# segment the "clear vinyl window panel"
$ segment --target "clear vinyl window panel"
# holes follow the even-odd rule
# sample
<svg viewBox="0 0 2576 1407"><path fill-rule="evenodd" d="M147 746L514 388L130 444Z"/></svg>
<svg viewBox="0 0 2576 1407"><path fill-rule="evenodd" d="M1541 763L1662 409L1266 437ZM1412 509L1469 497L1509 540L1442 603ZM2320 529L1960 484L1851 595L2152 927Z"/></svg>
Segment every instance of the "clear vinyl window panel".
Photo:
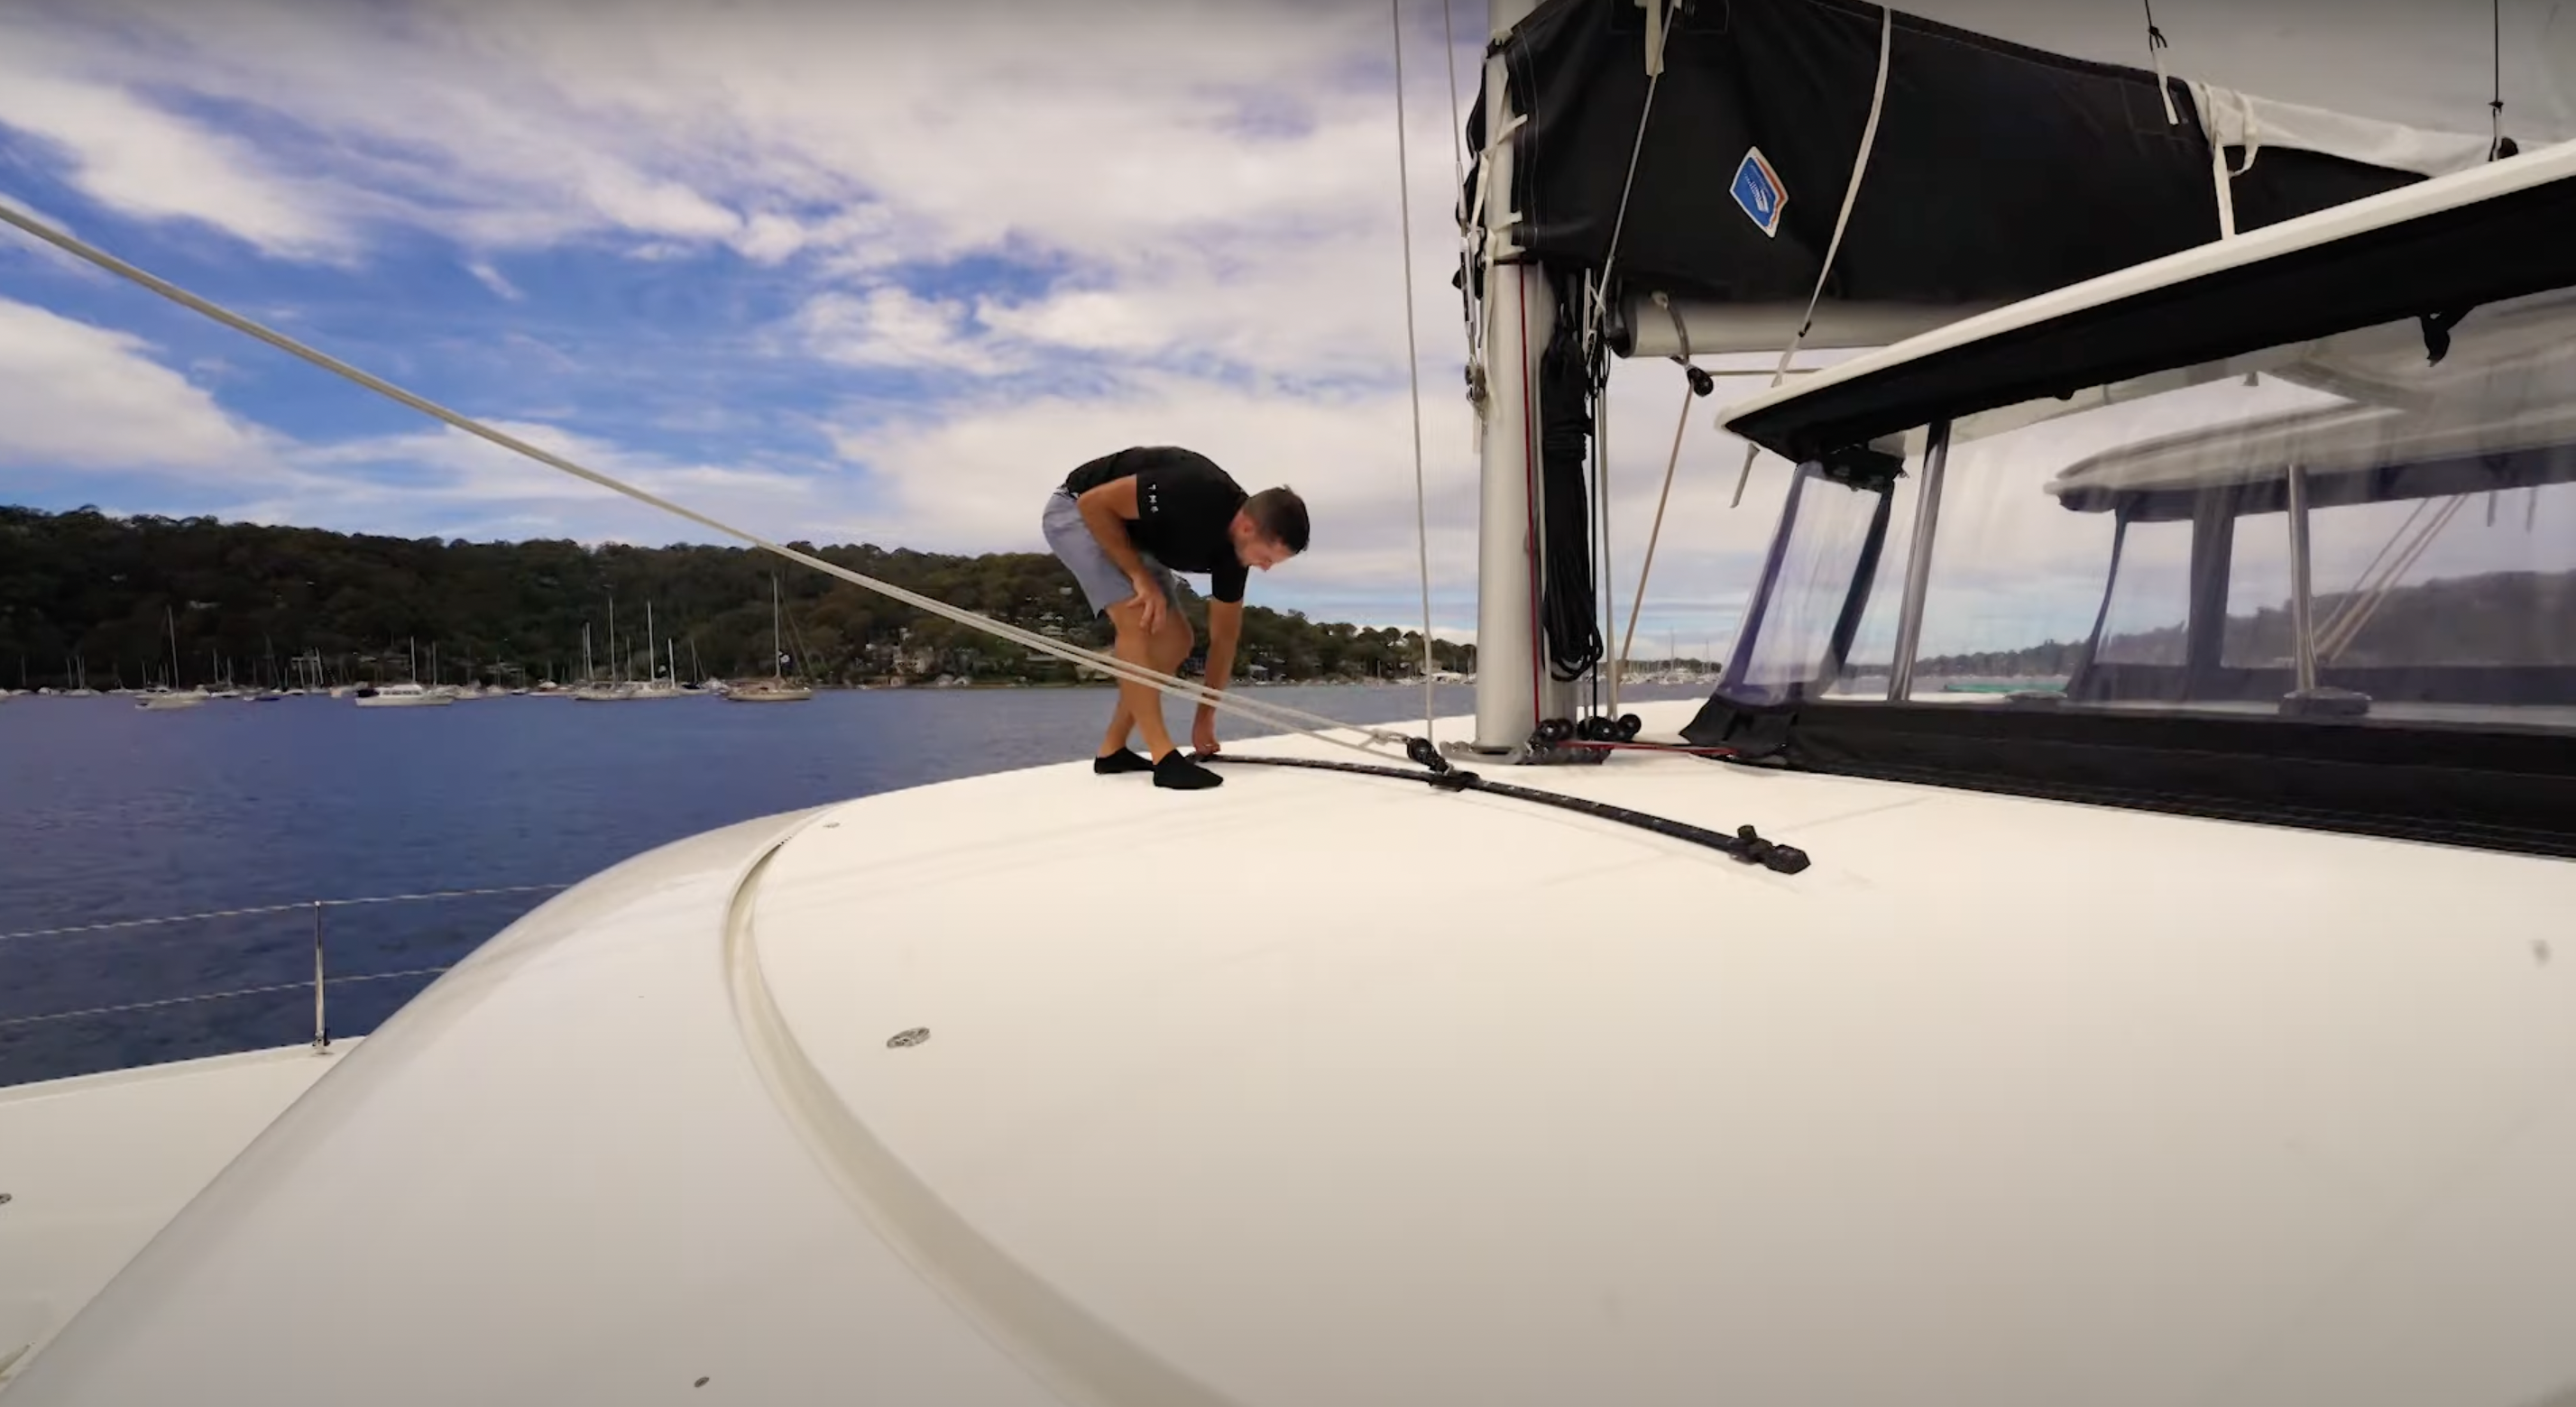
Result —
<svg viewBox="0 0 2576 1407"><path fill-rule="evenodd" d="M1855 579L1868 561L1873 533L1885 531L1887 499L1880 491L1849 487L1824 478L1813 467L1801 467L1784 514L1784 520L1721 687L1728 696L1746 702L1777 702L1829 691L1832 685L1834 636L1858 590L1869 586Z"/></svg>
<svg viewBox="0 0 2576 1407"><path fill-rule="evenodd" d="M2321 509L2310 512L2311 627L2317 661L2324 670L2576 666L2576 483L2560 483ZM2233 545L2224 659L2231 666L2286 669L2294 658L2289 537L2285 512L2241 519Z"/></svg>
<svg viewBox="0 0 2576 1407"><path fill-rule="evenodd" d="M2368 718L2491 720L2576 729L2576 293L2561 290L2472 309L2436 361L2418 320L2407 319L1955 418L1925 589L1911 698L1973 705L2034 693L2063 693L2063 706L2323 717L2290 705L2328 691L2361 697ZM1764 614L1739 647L1731 678L1756 696L1814 676L1845 600L1867 599L1840 692L1888 676L1916 501L1905 494L1866 597L1850 596L1866 517L1859 504L1819 499L1807 483ZM2291 475L2305 504L2307 659L2297 637Z"/></svg>

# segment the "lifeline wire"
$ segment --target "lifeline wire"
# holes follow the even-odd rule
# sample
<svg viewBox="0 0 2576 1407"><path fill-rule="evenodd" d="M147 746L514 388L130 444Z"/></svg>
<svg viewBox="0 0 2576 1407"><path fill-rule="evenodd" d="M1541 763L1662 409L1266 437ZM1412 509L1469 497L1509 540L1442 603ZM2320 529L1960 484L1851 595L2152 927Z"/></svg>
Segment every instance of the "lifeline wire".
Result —
<svg viewBox="0 0 2576 1407"><path fill-rule="evenodd" d="M1374 756L1373 744L1404 745L1403 735L1353 725L1286 706L1239 699L1110 655L1075 646L974 613L784 546L581 465L436 404L180 288L2 204L0 221L254 338L484 440L561 471L803 565L1004 640L1157 689L1166 694L1231 711L1260 722ZM1331 736L1338 731L1360 731L1366 742Z"/></svg>
<svg viewBox="0 0 2576 1407"><path fill-rule="evenodd" d="M311 991L314 985L310 980L264 986L18 1017L0 1020L0 1028L14 1028L60 1021L258 995ZM445 967L427 967L398 971L327 977L326 984L349 984L437 975L450 970Z"/></svg>
<svg viewBox="0 0 2576 1407"><path fill-rule="evenodd" d="M480 897L561 891L572 887L568 884L540 884L386 895L355 898L312 900L156 917L102 922L45 929L0 933L0 942L101 932L227 918L288 913L304 914L319 909L471 897Z"/></svg>
<svg viewBox="0 0 2576 1407"><path fill-rule="evenodd" d="M1411 407L1417 506L1417 543L1420 566L1422 612L1424 736L1436 745L1433 627L1427 543L1427 503L1425 490L1422 411L1410 227L1410 200L1401 51L1401 0L1390 0L1393 27L1394 79L1396 104L1400 223L1404 270L1407 364L1411 387Z"/></svg>

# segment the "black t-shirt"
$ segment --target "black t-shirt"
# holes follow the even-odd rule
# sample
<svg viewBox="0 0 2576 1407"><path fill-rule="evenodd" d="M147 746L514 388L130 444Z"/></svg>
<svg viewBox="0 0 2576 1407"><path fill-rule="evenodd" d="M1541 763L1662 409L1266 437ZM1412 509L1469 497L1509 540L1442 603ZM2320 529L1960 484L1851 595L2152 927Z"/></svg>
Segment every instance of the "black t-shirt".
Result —
<svg viewBox="0 0 2576 1407"><path fill-rule="evenodd" d="M1241 603L1248 573L1234 549L1228 528L1248 496L1229 475L1201 454L1174 447L1136 447L1102 457L1073 470L1063 487L1076 496L1105 483L1134 474L1137 480L1138 519L1126 525L1135 546L1172 570L1209 576L1212 600Z"/></svg>

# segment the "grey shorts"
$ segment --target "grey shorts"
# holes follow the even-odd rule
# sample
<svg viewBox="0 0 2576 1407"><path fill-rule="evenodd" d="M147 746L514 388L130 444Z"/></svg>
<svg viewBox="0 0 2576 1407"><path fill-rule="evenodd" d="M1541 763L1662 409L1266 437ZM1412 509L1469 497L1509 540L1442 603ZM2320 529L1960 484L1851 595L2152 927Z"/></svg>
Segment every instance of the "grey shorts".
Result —
<svg viewBox="0 0 2576 1407"><path fill-rule="evenodd" d="M1095 615L1134 596L1133 586L1084 521L1074 496L1060 488L1049 495L1042 519L1043 533L1052 552L1072 571ZM1141 550L1138 555L1149 573L1161 583L1167 602L1178 602L1174 573Z"/></svg>

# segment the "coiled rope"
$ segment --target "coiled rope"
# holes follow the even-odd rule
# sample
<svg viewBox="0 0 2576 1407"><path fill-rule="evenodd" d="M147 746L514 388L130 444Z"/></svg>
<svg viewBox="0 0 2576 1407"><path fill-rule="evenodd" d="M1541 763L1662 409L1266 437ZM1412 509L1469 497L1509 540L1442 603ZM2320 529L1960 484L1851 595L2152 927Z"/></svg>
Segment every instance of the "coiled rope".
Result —
<svg viewBox="0 0 2576 1407"><path fill-rule="evenodd" d="M1292 707L1240 698L1101 652L1074 645L955 606L779 544L551 452L437 404L181 288L1 203L0 220L46 243L289 354L492 444L770 553L1000 639L1255 721L1375 757L1380 747L1395 747L1417 760L1439 757L1436 749L1411 747L1412 738L1384 729L1362 728ZM1363 737L1356 741L1336 734L1356 731Z"/></svg>

